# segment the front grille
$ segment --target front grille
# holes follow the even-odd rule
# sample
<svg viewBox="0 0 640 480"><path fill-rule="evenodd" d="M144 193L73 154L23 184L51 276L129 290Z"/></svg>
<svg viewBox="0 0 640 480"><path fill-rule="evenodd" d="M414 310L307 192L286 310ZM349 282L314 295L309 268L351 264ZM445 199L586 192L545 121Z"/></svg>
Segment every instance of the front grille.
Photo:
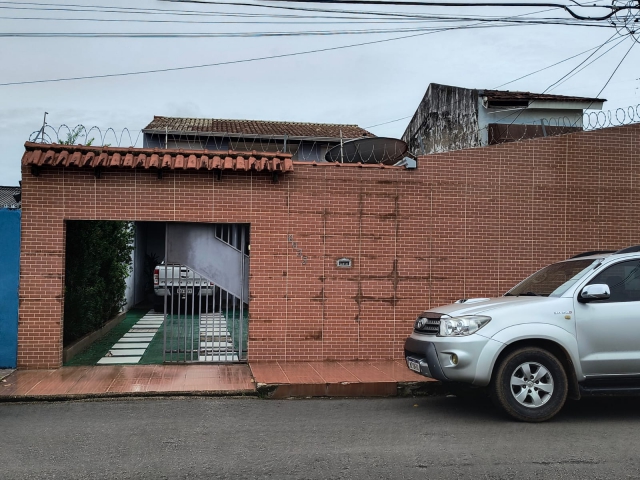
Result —
<svg viewBox="0 0 640 480"><path fill-rule="evenodd" d="M442 315L437 313L427 312L420 315L416 321L414 328L414 332L421 334L430 335L438 335L440 328L440 319ZM422 318L424 320L423 325L418 329L417 325Z"/></svg>

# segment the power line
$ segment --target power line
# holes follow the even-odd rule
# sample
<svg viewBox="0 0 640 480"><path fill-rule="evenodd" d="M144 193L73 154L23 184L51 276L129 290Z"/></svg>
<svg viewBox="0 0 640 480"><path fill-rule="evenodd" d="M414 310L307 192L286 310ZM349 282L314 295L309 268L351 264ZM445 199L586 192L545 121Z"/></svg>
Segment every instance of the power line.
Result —
<svg viewBox="0 0 640 480"><path fill-rule="evenodd" d="M597 99L602 93L609 83L619 68L628 55L632 49L636 44L635 40L632 39L632 44L620 61L604 85L601 89L596 96Z"/></svg>
<svg viewBox="0 0 640 480"><path fill-rule="evenodd" d="M0 86L5 86L35 84L82 80L118 77L187 70L243 63L298 56L309 54L340 50L344 49L376 44L428 35L435 33L460 29L464 27L450 27L434 31L424 32L378 40L369 41L346 45L296 52L237 60L179 67L174 67L122 73L83 76L52 79L0 83Z"/></svg>
<svg viewBox="0 0 640 480"><path fill-rule="evenodd" d="M603 8L611 11L606 15L595 17L587 17L578 14L566 5L553 3L490 3L480 2L476 3L458 2L443 2L415 1L411 0L407 1L385 0L268 0L272 2L295 3L318 3L336 5L373 5L382 6L386 5L401 6L460 7L470 7L474 8L485 7L532 7L539 8L548 7L562 9L568 13L573 17L580 20L605 20L612 17L618 12L623 10L640 9L640 7L633 7L625 5L620 7L601 5L579 5L583 8ZM159 0L162 1L176 3L211 4L216 3L203 0Z"/></svg>
<svg viewBox="0 0 640 480"><path fill-rule="evenodd" d="M241 21L219 20L215 21L205 20L193 21L173 20L137 19L80 18L42 17L26 17L0 16L0 20L54 21L59 22L74 21L91 22L140 23L183 24L291 24L354 23L420 23L427 22L448 23L468 21L480 21L484 22L555 25L595 26L599 27L616 28L610 25L557 18L512 19L504 18L461 17L455 18L436 16L428 16L400 17L393 19L373 19L361 16L318 16L298 15L280 16L268 14L258 14L250 15L229 13L218 15L226 17L271 18L283 18L287 20L271 21ZM299 22L291 19L304 19L312 21ZM334 20L331 22L321 22L317 19L323 19Z"/></svg>
<svg viewBox="0 0 640 480"><path fill-rule="evenodd" d="M407 119L412 117L414 115L410 115L405 117L404 117L389 121L369 126L364 127L362 127L366 129L370 128L373 128L384 125L388 124L393 123Z"/></svg>
<svg viewBox="0 0 640 480"><path fill-rule="evenodd" d="M493 88L493 89L497 89L515 82L543 71L563 63L568 61L572 59L583 55L593 50L601 48L601 46L596 46L598 47L593 47L589 49L577 54L564 59L560 61L535 71L529 73L510 81L504 83ZM606 43L613 41L611 37Z"/></svg>
<svg viewBox="0 0 640 480"><path fill-rule="evenodd" d="M627 39L624 37L604 52L583 66L560 81L556 83L553 87L549 89L549 91L553 90L567 81L588 67L602 57L621 44Z"/></svg>
<svg viewBox="0 0 640 480"><path fill-rule="evenodd" d="M117 10L118 7L105 7L109 10L96 6L87 6L83 8L73 4L65 4L71 8L51 7L46 4L27 3L22 5L37 5L16 7L0 5L0 9L36 11L61 11L73 13L78 12L132 14L149 14L201 16L226 16L284 18L354 18L344 16L338 17L334 15L325 17L302 15L280 15L257 13L200 12L192 10L181 11L161 9L154 9L148 10L127 8L126 10ZM442 14L436 15L414 14L399 12L362 11L309 8L269 5L263 5L241 2L222 1L218 2L207 2L217 5L281 9L313 13L349 14L362 16L389 17L401 19L430 19L442 21L473 21L478 20L499 22L523 16L519 15L510 17L498 16L465 16ZM86 19L67 18L58 20L78 20L111 22L115 21L138 22L146 23L155 22L171 22L182 23L174 20L122 19ZM530 21L549 22L572 22L576 23L574 19L552 18L538 18ZM4 17L10 19L28 19L49 20L51 17ZM532 14L547 12L553 9L530 13ZM16 2L0 2L0 4L13 4ZM205 23L201 21L183 23Z"/></svg>
<svg viewBox="0 0 640 480"><path fill-rule="evenodd" d="M548 91L553 87L563 80L569 75L575 71L592 57L603 47L610 42L613 38L617 36L617 32L616 32L596 49L585 59L563 76L558 80L547 87L542 93L546 93Z"/></svg>
<svg viewBox="0 0 640 480"><path fill-rule="evenodd" d="M146 9L127 7L106 7L93 5L59 4L29 3L0 1L0 4L21 5L19 6L4 6L0 5L0 9L36 11L53 11L76 12L107 13L113 14L154 15L197 16L217 16L236 15L257 16L274 15L272 14L254 13L232 14L228 13L192 10ZM209 5L233 6L294 11L313 13L325 13L348 14L390 17L423 18L424 14L401 12L371 11L317 8L294 6L258 4L245 2L220 0L222 1L205 2ZM480 19L502 19L504 16L467 16L467 18ZM460 15L439 14L439 17L446 18L459 19ZM541 13L557 9L553 8L532 13ZM287 16L281 14L278 16Z"/></svg>
<svg viewBox="0 0 640 480"><path fill-rule="evenodd" d="M575 71L582 65L586 62L605 45L610 42L617 33L602 44L594 51L584 60L557 81L552 84L548 87L542 92L543 94L548 91L569 75ZM519 111L515 117L507 127L507 131L510 126L514 124L519 117L526 109L526 107ZM631 49L625 55L614 71L615 72ZM583 110L588 110L591 106L595 100L592 100L587 108ZM613 48L621 43L620 41L611 48L605 52L605 54ZM596 100L600 94L604 88L595 96ZM613 73L609 79L609 80L613 77ZM608 80L605 86L608 84ZM594 61L598 59L596 58Z"/></svg>
<svg viewBox="0 0 640 480"><path fill-rule="evenodd" d="M421 32L440 32L443 28L431 27L416 28L373 29L359 30L309 30L289 32L258 32L196 33L101 33L85 32L63 33L48 32L0 33L0 38L125 38L231 38L309 36L324 36L370 34ZM490 28L501 27L499 25L487 26L478 25L478 26L465 27L469 29ZM504 28L510 25L501 25Z"/></svg>
<svg viewBox="0 0 640 480"><path fill-rule="evenodd" d="M583 55L593 50L600 49L603 45L599 45L589 49L572 56L566 58L560 61L522 76L510 81L497 86L492 89L497 89L503 86L510 84L527 77L548 69ZM384 125L404 120L412 117L413 115L408 116L404 117L369 126L363 128L373 128ZM503 120L515 114L521 110L517 110L499 120ZM612 37L606 41L605 44L613 41L613 37Z"/></svg>
<svg viewBox="0 0 640 480"><path fill-rule="evenodd" d="M279 31L273 32L264 31L252 32L226 32L212 33L206 32L158 33L137 33L87 32L0 32L0 38L140 38L236 38L269 37L314 36L352 35L367 34L403 33L414 32L442 32L442 27L414 27L412 28L368 29L356 30L308 30L283 32ZM493 28L515 26L510 24L500 25L479 25L463 27L466 29L474 29Z"/></svg>

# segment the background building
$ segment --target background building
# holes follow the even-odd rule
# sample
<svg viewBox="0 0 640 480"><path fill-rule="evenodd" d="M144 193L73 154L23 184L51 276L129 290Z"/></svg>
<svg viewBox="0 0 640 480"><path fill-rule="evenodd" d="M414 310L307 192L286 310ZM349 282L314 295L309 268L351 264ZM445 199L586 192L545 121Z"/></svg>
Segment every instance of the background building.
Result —
<svg viewBox="0 0 640 480"><path fill-rule="evenodd" d="M509 142L532 138L557 135L582 130L583 112L588 109L601 109L604 99L493 90L478 90L431 83L405 131L401 139L409 145L409 152L421 155Z"/></svg>

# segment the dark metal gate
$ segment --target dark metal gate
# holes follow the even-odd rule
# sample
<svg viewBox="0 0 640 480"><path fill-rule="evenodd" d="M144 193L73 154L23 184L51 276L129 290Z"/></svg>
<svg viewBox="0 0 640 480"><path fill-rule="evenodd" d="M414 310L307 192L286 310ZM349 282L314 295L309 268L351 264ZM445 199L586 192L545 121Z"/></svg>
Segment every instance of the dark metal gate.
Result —
<svg viewBox="0 0 640 480"><path fill-rule="evenodd" d="M247 359L248 322L249 224L201 224L169 223L166 228L165 261L159 273L159 282L164 292L164 362L241 362Z"/></svg>

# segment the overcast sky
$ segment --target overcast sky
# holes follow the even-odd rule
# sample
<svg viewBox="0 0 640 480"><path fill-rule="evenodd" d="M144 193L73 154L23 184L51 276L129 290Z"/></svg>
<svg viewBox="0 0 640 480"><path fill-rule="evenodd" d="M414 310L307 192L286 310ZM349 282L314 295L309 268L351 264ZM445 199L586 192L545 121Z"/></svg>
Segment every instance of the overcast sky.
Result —
<svg viewBox="0 0 640 480"><path fill-rule="evenodd" d="M53 126L81 124L115 129L119 134L126 126L136 135L155 115L358 124L365 128L413 114L430 82L474 88L492 88L601 44L614 34L616 29L561 25L521 25L496 28L460 29L358 47L283 58L172 72L89 80L0 86L0 185L16 185L20 179L20 161L27 138L42 125L43 113L48 111L47 123ZM214 63L327 48L402 36L411 33L391 32L361 35L227 38L0 38L0 83L17 82L126 72ZM26 2L0 2L0 33L92 32L129 33L156 32L243 32L413 28L424 24L393 23L334 25L214 24L197 24L71 21L67 19L155 19L191 21L245 21L247 17L128 15L98 12L43 11L43 4L101 5L95 0L33 0L42 4L37 10L18 10L5 7L37 7ZM564 95L596 96L631 45L631 37L584 70L551 92ZM601 96L607 99L605 110L640 104L640 46L632 49ZM214 5L177 4L154 0L137 0L136 8L199 10L205 12L297 14L301 12ZM395 6L377 9L381 11L429 14L511 16L534 11L520 8L458 9ZM585 55L509 85L502 89L542 92L581 61ZM401 137L409 118L369 129L377 135ZM561 9L536 15L569 18ZM47 17L66 20L19 20L6 17ZM108 5L130 7L133 2L109 0ZM374 10L367 6L352 6L352 10ZM271 21L279 19L259 18L254 21ZM294 4L306 8L320 5Z"/></svg>

